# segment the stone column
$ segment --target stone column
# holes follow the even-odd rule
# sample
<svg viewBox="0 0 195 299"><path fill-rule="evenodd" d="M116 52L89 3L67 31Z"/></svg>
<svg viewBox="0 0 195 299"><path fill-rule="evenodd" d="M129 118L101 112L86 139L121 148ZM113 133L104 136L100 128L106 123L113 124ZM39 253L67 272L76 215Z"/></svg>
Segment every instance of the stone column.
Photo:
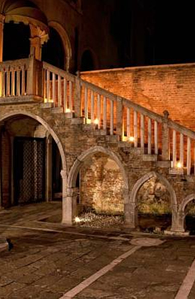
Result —
<svg viewBox="0 0 195 299"><path fill-rule="evenodd" d="M52 200L52 138L50 134L46 139L46 195L45 193L46 201L48 202Z"/></svg>
<svg viewBox="0 0 195 299"><path fill-rule="evenodd" d="M136 228L137 224L137 219L136 204L133 202L131 202L129 201L130 197L130 193L128 189L124 189L123 191L124 205L124 212L125 226L131 228Z"/></svg>
<svg viewBox="0 0 195 299"><path fill-rule="evenodd" d="M48 34L44 31L39 28L40 27L35 27L35 26L31 24L30 25L29 24L31 33L30 44L30 56L34 55L37 60L41 61L42 57L42 45L46 42L48 41Z"/></svg>
<svg viewBox="0 0 195 299"><path fill-rule="evenodd" d="M185 231L185 212L183 211L174 211L174 210L173 208L172 217L172 221L171 232L184 233Z"/></svg>
<svg viewBox="0 0 195 299"><path fill-rule="evenodd" d="M4 24L5 16L1 14L0 15L0 62L4 61L3 60L3 36Z"/></svg>
<svg viewBox="0 0 195 299"><path fill-rule="evenodd" d="M62 223L68 225L72 225L73 221L73 188L67 188L67 178L66 171L62 170L61 172L62 180Z"/></svg>

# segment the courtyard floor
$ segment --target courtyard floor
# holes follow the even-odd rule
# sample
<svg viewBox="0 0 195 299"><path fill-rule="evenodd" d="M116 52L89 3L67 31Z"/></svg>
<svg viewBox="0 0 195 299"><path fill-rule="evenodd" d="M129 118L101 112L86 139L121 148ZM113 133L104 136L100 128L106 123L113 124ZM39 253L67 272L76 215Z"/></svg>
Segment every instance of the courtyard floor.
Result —
<svg viewBox="0 0 195 299"><path fill-rule="evenodd" d="M151 299L195 299L195 267L194 263L195 255L195 237L168 237L160 235L143 234L122 229L112 230L77 227L67 227L58 223L47 222L47 219L58 217L61 207L59 202L44 203L22 206L0 211L0 236L8 238L14 246L8 251L0 252L0 298L17 298L56 299L61 298L65 299L72 298L84 299L101 298L112 298L119 299L123 298L138 299L144 298ZM158 246L152 246L151 241L161 241Z"/></svg>

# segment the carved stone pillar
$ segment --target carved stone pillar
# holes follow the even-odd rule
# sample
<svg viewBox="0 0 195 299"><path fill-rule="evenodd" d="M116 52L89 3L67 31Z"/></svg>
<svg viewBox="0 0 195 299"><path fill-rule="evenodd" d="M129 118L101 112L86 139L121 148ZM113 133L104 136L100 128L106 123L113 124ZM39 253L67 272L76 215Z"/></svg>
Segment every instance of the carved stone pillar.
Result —
<svg viewBox="0 0 195 299"><path fill-rule="evenodd" d="M68 225L72 225L73 221L73 188L67 188L67 178L66 171L62 170L61 172L62 180L62 223Z"/></svg>
<svg viewBox="0 0 195 299"><path fill-rule="evenodd" d="M128 189L124 189L123 191L124 205L124 213L125 225L130 228L136 228L137 224L137 217L136 204L133 202L131 202L129 201L130 197L130 193Z"/></svg>
<svg viewBox="0 0 195 299"><path fill-rule="evenodd" d="M46 33L38 27L33 26L35 25L30 24L29 26L30 26L31 35L30 42L30 56L35 56L35 60L36 59L41 61L42 57L42 45L46 42L48 41L48 34Z"/></svg>

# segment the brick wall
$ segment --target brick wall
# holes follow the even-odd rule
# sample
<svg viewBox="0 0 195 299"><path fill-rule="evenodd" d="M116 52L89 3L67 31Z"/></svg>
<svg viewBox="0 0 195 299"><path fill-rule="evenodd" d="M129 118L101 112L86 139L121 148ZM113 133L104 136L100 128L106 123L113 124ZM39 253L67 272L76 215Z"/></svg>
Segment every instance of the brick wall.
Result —
<svg viewBox="0 0 195 299"><path fill-rule="evenodd" d="M170 118L190 128L195 129L195 64L164 65L160 66L138 67L87 72L81 73L81 77L85 80L97 85L123 97L130 99L139 104L147 108L160 114L162 114L164 110L168 110L170 114Z"/></svg>

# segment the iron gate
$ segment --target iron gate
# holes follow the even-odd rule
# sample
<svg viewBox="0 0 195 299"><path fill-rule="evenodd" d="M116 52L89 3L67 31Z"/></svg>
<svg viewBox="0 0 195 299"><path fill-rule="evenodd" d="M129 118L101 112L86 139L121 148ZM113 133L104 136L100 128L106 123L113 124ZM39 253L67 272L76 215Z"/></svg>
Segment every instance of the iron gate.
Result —
<svg viewBox="0 0 195 299"><path fill-rule="evenodd" d="M19 204L30 203L36 202L44 200L45 196L45 139L37 138L26 138L16 137L14 141L14 193L15 204Z"/></svg>

